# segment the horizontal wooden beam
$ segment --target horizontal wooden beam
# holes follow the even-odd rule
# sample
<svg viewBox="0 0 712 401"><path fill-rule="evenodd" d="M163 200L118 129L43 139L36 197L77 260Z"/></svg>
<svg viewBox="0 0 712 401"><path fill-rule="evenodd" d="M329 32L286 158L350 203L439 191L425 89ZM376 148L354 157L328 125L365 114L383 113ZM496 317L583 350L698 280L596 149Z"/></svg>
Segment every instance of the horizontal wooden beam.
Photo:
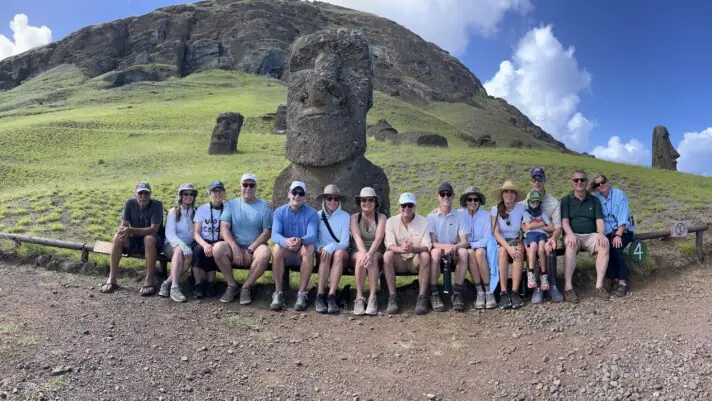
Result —
<svg viewBox="0 0 712 401"><path fill-rule="evenodd" d="M645 233L635 234L635 239L642 240L662 238L666 238L671 236L670 230L665 230L667 231L651 232ZM706 224L690 226L687 228L688 233L694 233L706 231L710 226Z"/></svg>

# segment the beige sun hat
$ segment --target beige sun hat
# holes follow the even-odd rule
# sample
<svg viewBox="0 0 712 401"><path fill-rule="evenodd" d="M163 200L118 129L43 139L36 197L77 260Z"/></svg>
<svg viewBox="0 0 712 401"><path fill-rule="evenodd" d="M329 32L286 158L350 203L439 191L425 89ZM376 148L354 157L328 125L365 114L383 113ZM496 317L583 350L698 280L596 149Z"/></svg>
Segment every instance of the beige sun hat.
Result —
<svg viewBox="0 0 712 401"><path fill-rule="evenodd" d="M463 208L467 206L467 199L470 195L474 195L478 197L480 201L480 205L483 206L486 202L486 198L477 186L471 186L466 189L464 194L460 198L460 204Z"/></svg>
<svg viewBox="0 0 712 401"><path fill-rule="evenodd" d="M493 192L492 196L498 203L502 201L502 193L506 190L510 190L515 191L516 195L515 202L519 202L525 199L525 194L515 186L512 181L508 180L503 183L502 187L498 189Z"/></svg>
<svg viewBox="0 0 712 401"><path fill-rule="evenodd" d="M380 204L380 199L377 195L375 190L371 187L363 187L360 192L359 195L355 196L355 201L357 206L360 206L360 199L363 198L375 198L376 200L376 206L377 208Z"/></svg>
<svg viewBox="0 0 712 401"><path fill-rule="evenodd" d="M340 194L340 190L337 185L332 184L328 184L330 185L325 186L323 192L317 196L317 201L320 201L319 202L323 200L325 196L329 195L330 196L338 196L340 201L343 196Z"/></svg>

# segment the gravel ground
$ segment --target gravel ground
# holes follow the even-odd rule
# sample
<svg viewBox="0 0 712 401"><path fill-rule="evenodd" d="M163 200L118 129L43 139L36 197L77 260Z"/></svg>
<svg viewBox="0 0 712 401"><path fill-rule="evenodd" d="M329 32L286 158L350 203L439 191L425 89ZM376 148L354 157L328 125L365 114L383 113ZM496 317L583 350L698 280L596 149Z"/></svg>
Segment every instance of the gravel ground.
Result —
<svg viewBox="0 0 712 401"><path fill-rule="evenodd" d="M406 290L407 312L397 316L355 317L346 313L336 316L320 315L312 310L302 314L290 309L280 313L269 312L267 288L253 306L223 305L216 298L179 304L158 297L142 298L136 294L140 283L133 280L123 282L124 289L109 295L99 294L100 277L67 274L2 261L0 271L0 399L21 400L537 400L712 400L712 335L710 331L712 293L707 288L712 276L709 264L674 273L659 274L636 286L628 298L603 301L584 293L580 305L560 304L528 305L519 311L484 311L429 313L423 317L413 315L414 292Z"/></svg>

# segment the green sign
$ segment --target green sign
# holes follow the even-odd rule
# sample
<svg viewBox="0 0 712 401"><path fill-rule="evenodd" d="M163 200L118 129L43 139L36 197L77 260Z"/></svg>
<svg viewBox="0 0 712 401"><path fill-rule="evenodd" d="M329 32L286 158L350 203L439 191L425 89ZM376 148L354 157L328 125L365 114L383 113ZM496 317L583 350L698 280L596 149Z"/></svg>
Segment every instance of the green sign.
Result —
<svg viewBox="0 0 712 401"><path fill-rule="evenodd" d="M647 247L642 241L638 240L634 240L629 247L629 256L632 260L636 262L640 262L648 258L648 252Z"/></svg>

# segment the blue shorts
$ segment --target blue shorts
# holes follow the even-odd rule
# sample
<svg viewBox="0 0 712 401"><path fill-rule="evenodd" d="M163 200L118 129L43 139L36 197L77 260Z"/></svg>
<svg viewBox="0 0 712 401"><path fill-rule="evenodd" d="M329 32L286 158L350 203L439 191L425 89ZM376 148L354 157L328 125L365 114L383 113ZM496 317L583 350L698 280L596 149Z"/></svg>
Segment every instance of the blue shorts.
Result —
<svg viewBox="0 0 712 401"><path fill-rule="evenodd" d="M537 232L529 232L526 234L525 241L525 246L527 247L533 242L537 243L541 241L547 241L548 237L549 236L545 233Z"/></svg>

